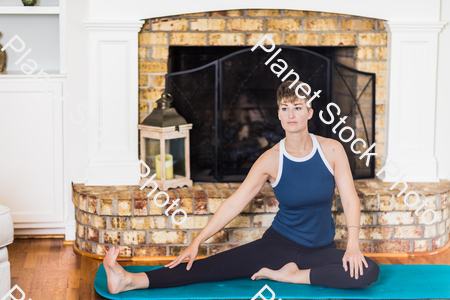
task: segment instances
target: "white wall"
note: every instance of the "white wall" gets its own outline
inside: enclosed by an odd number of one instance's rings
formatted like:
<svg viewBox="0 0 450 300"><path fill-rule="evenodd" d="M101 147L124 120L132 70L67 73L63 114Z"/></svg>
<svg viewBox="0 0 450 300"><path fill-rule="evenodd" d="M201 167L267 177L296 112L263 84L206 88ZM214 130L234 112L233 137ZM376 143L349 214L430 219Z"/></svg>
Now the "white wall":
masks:
<svg viewBox="0 0 450 300"><path fill-rule="evenodd" d="M89 0L78 0L76 1L68 1L67 7L67 91L69 94L67 104L67 111L66 122L68 130L67 134L67 160L69 172L69 180L78 183L83 183L86 179L86 169L88 157L87 132L88 114L87 110L88 90L88 46L87 31L83 23L84 20L88 19L88 4Z"/></svg>
<svg viewBox="0 0 450 300"><path fill-rule="evenodd" d="M88 53L87 32L83 24L84 20L88 19L88 0L69 1L67 3L66 35L67 47L67 81L65 95L67 95L64 110L64 122L65 128L64 153L65 175L64 186L65 192L64 199L66 204L66 226L65 230L66 240L75 240L75 213L74 206L72 202L72 183L84 183L86 180L86 169L88 161L88 144L87 140L88 134L87 128L88 120L87 102L88 96L88 82L87 78L88 70Z"/></svg>
<svg viewBox="0 0 450 300"><path fill-rule="evenodd" d="M438 177L441 179L446 179L450 180L450 92L449 88L450 84L450 57L449 53L450 49L450 1L442 1L441 21L448 22L440 34L439 40L438 69L437 92L436 123L436 133L435 154L438 161Z"/></svg>
<svg viewBox="0 0 450 300"><path fill-rule="evenodd" d="M368 17L401 21L410 20L438 20L439 16L439 0L432 0L428 1L418 0L381 0L374 2L366 0L347 0L343 1L329 0L280 0L276 1L242 0L215 1L205 0L197 1L173 0L164 2L152 0L136 0L124 2L123 0L110 0L106 2L101 0L90 0L90 10L91 18L96 19L118 19L135 20L136 17L143 18L148 18L181 14L186 13L233 9L249 9L253 8L268 9L294 9L342 13Z"/></svg>

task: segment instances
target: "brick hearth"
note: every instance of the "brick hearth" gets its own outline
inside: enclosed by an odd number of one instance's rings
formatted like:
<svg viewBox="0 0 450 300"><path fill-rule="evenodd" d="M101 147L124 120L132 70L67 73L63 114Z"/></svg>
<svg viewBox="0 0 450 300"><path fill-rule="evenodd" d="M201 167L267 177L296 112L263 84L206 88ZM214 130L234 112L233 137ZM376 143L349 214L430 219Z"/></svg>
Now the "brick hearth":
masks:
<svg viewBox="0 0 450 300"><path fill-rule="evenodd" d="M144 188L145 192L140 190L139 186L87 186L80 184L73 185L73 202L76 208L77 235L75 245L80 250L87 253L102 255L113 245L119 245L121 256L134 257L177 256L198 235L221 204L239 187L240 183L205 183L197 182L190 188L169 189L170 203L165 207L159 208L146 195L152 189ZM392 183L384 183L375 179L354 181L360 201L361 216L360 247L363 253L425 252L443 247L448 241L450 225L449 211L450 207L449 199L450 181L442 181L438 183L408 183L411 189L421 194L422 200L426 197L429 201L427 208L435 209L438 217L436 224L426 225L413 213L420 204L409 208L405 206L403 196L396 197L400 190L388 190ZM270 185L266 183L258 195L248 204L240 215L204 243L199 250L199 255L212 255L258 239L271 224L278 209L278 203ZM345 249L347 235L344 214L337 190L333 200L332 213L336 226L335 240L338 248ZM169 210L169 217L165 216L164 212L176 198L181 198L180 206L188 215L187 221L180 225L173 224L170 215L175 209ZM431 214L427 214L429 223L432 218ZM176 217L179 222L182 217Z"/></svg>

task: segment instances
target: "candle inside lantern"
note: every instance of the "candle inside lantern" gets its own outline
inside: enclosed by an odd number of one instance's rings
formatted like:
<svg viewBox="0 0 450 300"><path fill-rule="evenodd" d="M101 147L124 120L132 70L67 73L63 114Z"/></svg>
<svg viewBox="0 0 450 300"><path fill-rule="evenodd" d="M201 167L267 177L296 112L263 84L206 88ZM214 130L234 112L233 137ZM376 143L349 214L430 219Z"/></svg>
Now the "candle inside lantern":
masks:
<svg viewBox="0 0 450 300"><path fill-rule="evenodd" d="M165 174L166 180L173 179L173 156L170 154L165 154ZM161 179L161 155L156 155L156 172L157 176L156 177L157 179Z"/></svg>

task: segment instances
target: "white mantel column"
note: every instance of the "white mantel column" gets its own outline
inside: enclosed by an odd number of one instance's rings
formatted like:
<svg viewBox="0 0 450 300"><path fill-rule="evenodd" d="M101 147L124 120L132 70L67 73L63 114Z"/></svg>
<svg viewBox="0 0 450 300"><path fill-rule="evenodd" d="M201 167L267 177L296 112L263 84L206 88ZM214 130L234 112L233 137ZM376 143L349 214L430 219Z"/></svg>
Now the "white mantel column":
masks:
<svg viewBox="0 0 450 300"><path fill-rule="evenodd" d="M382 160L382 166L391 161L397 165L400 172L394 174L394 168L391 169L393 176L386 172L381 174L382 181L395 182L404 174L403 180L411 182L433 182L438 181L437 172L437 163L434 152L435 147L436 99L436 88L438 41L438 34L446 23L442 22L405 22L389 21L384 23L387 29L389 38L388 45L388 102L386 106L386 124L387 136L385 141L386 153Z"/></svg>
<svg viewBox="0 0 450 300"><path fill-rule="evenodd" d="M105 21L89 20L83 22L89 31L89 70L88 74L89 88L88 108L89 112L89 133L88 137L89 149L89 155L86 185L137 185L139 178L138 149L138 33L144 21L115 21L111 20Z"/></svg>

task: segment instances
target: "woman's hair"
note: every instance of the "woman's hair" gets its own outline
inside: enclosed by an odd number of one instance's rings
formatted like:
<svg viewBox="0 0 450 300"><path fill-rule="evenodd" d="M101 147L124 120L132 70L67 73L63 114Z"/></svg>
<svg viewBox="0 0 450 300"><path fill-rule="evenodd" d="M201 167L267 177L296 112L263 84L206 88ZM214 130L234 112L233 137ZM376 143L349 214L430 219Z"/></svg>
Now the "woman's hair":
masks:
<svg viewBox="0 0 450 300"><path fill-rule="evenodd" d="M289 86L295 81L287 81L283 83L282 83L277 90L277 103L279 108L283 103L295 103L299 101L305 101L305 105L308 102L311 97L312 96L307 95L300 89L299 88L298 92L300 96L304 96L306 98L300 98L296 95L295 91L298 86L305 82L299 81L297 81L290 89ZM312 102L310 103L311 107L308 107L308 110L312 108Z"/></svg>

